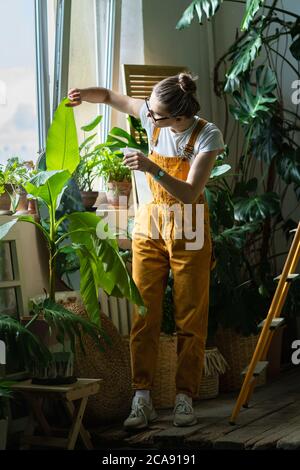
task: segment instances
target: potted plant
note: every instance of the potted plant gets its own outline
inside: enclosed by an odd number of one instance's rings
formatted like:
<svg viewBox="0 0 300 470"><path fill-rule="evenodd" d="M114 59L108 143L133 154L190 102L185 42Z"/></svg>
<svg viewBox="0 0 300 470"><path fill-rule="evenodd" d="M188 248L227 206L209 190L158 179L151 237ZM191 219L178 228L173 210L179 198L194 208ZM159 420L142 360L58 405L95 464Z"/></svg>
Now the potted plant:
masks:
<svg viewBox="0 0 300 470"><path fill-rule="evenodd" d="M93 190L94 182L99 175L100 153L101 145L95 145L94 140L98 133L94 133L86 137L85 133L90 133L95 129L102 120L102 116L99 115L90 123L80 128L84 131L84 140L79 147L80 157L80 161L73 175L74 179L77 184L81 194L82 200L86 210L92 210L98 196L98 191Z"/></svg>
<svg viewBox="0 0 300 470"><path fill-rule="evenodd" d="M124 155L121 150L113 150L108 147L103 147L100 151L100 158L99 173L105 180L107 188L107 197L108 203L114 206L127 205L127 200L130 194L132 186L131 179L131 171L122 161ZM121 195L125 198L126 204L123 202L123 198L119 199Z"/></svg>
<svg viewBox="0 0 300 470"><path fill-rule="evenodd" d="M299 29L299 16L292 10L284 9L278 0L274 0L271 5L253 0L245 3L245 12L241 27L232 44L217 62L214 71L214 86L216 95L223 100L227 112L228 102L232 102L226 115L224 138L227 139L230 118L234 120L242 137L233 156L236 165L231 179L223 178L207 189L206 194L210 207L212 232L217 259L216 269L212 273L211 292L210 321L218 332L219 347L230 365L230 374L237 374L225 383L226 390L239 388L241 381L239 374L252 357L258 336L258 323L266 316L276 288L273 278L280 273L281 257L288 252L279 248L277 241L280 231L287 244L291 236L289 231L297 226L297 221L290 217L295 208L290 208L289 215L284 217L281 208L288 193L294 192L296 204L299 204L300 190L299 141L294 137L299 129L297 109L291 109L283 91L283 77L293 73L299 79L298 61L300 56ZM214 8L208 9L193 2L188 7L177 25L181 29L189 26L197 14L201 23L205 14L209 20L218 12L222 2L215 2ZM281 53L280 42L284 36L291 56ZM232 141L237 133L228 138L227 144L232 146ZM297 303L299 311L299 299L295 299ZM239 360L239 365L233 362Z"/></svg>
<svg viewBox="0 0 300 470"><path fill-rule="evenodd" d="M46 151L46 160L47 170L39 172L23 185L29 196L35 198L47 208L47 215L40 223L30 216L20 216L0 226L0 240L4 238L16 223L23 222L34 224L41 232L47 244L49 259L49 292L32 303L33 316L30 321L31 326L38 318L43 318L50 327L56 331L57 338L64 344L66 338L70 340L71 351L75 351L75 337L80 341L82 329L99 342L99 335L104 335L101 325L98 298L98 290L101 286L108 294L125 297L138 305L141 314L145 313L145 307L137 288L127 270L118 248L117 242L109 232L107 227L99 217L89 212L67 212L58 218L57 213L62 196L72 175L77 167L80 160L75 122L72 108L65 106L68 100L63 100L56 111L54 118L48 133ZM57 258L60 253L71 252L76 252L79 260L81 281L80 287L81 297L86 309L88 321L73 313L56 301Z"/></svg>
<svg viewBox="0 0 300 470"><path fill-rule="evenodd" d="M11 382L0 380L0 450L5 450L6 448L7 437L8 427L7 400L11 397Z"/></svg>
<svg viewBox="0 0 300 470"><path fill-rule="evenodd" d="M30 178L34 166L29 162L22 161L17 157L13 157L8 159L6 164L0 164L0 213L3 215L7 215L18 212L21 213L27 213L28 202L26 197L26 193L22 186L23 183Z"/></svg>

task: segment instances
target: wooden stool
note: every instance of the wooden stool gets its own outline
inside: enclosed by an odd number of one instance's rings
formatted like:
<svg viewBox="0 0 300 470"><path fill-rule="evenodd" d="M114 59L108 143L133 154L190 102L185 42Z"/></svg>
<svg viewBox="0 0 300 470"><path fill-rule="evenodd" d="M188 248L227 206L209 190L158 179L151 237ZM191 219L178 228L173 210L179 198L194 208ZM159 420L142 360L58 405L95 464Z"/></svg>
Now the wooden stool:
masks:
<svg viewBox="0 0 300 470"><path fill-rule="evenodd" d="M22 440L22 449L31 445L57 447L73 450L77 440L78 434L80 434L83 443L87 449L93 449L89 434L82 425L82 421L89 396L98 393L100 385L101 379L85 379L79 378L74 384L66 385L38 385L32 384L30 380L19 382L12 386L13 390L20 392L24 395L30 407L31 413L31 418L35 418L45 435L41 436L33 435L34 431L34 426L30 423ZM54 431L50 426L43 412L43 402L45 398L51 398L62 401L71 420L71 426L67 437L57 437L53 435Z"/></svg>

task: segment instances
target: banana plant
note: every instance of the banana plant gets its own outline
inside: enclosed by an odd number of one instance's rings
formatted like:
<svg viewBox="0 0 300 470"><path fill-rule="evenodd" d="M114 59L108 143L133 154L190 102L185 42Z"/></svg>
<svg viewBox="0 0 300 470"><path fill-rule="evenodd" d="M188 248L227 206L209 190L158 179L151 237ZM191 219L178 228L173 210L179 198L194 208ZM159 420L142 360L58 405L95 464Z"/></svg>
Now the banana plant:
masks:
<svg viewBox="0 0 300 470"><path fill-rule="evenodd" d="M68 99L64 99L57 109L51 126L48 133L46 149L46 160L47 170L40 172L23 185L29 196L36 199L47 208L48 214L47 223L40 223L30 216L21 216L0 226L0 241L4 238L18 221L34 224L46 239L49 255L49 294L43 306L44 310L56 311L58 315L64 315L62 308L55 308L55 294L57 263L57 258L59 254L71 249L75 250L80 260L81 283L80 287L81 293L89 318L95 325L100 326L98 295L99 288L103 288L107 293L124 297L138 305L141 314L145 313L144 303L134 282L127 270L115 240L103 220L94 214L81 212L66 213L58 218L57 211L62 197L74 172L79 164L80 159L75 122L72 108L66 106ZM68 222L68 230L59 236L59 229L64 222ZM99 232L102 236L99 240Z"/></svg>

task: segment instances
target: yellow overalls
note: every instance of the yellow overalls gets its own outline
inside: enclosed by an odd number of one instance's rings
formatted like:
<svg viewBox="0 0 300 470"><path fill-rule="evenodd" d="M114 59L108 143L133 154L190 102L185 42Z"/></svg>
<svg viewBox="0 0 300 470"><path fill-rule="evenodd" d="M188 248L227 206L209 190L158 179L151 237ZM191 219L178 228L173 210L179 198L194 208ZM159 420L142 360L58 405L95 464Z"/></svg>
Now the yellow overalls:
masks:
<svg viewBox="0 0 300 470"><path fill-rule="evenodd" d="M142 296L148 311L144 317L139 314L136 307L134 308L130 342L133 385L133 389L152 389L157 358L162 316L163 299L168 279L170 267L174 278L173 295L177 336L178 340L176 386L177 393L184 393L192 397L198 397L203 367L208 318L210 271L216 264L212 247L208 206L203 192L192 206L193 219L192 224L195 229L195 204L204 204L204 243L201 249L187 250L184 242L188 241L183 232L182 239L174 237L174 212L169 213L168 218L164 217L165 209L175 204L185 205L167 192L148 172L146 176L153 196L153 201L139 208L135 218L132 245L132 276ZM177 179L186 180L190 167L188 160L181 157L165 157L152 150L148 157L156 163L166 172ZM150 220L154 213L159 215L155 227L158 228L159 236L154 239L148 236L138 236L140 226L145 223L150 224ZM196 126L185 149L188 153L193 151L196 138L206 121L201 119ZM160 128L154 128L152 143L157 144ZM162 227L166 230L162 234Z"/></svg>

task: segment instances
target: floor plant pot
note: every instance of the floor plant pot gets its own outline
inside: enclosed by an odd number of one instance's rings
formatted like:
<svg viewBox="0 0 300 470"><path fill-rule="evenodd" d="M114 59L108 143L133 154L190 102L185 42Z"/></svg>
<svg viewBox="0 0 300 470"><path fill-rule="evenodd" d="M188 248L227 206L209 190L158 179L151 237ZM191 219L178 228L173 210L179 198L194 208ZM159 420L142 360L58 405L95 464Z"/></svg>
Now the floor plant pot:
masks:
<svg viewBox="0 0 300 470"><path fill-rule="evenodd" d="M109 204L116 207L128 207L128 202L132 186L132 183L128 181L116 182L108 182L107 185L107 199Z"/></svg>
<svg viewBox="0 0 300 470"><path fill-rule="evenodd" d="M4 418L0 419L0 450L5 450L6 448L7 439L8 427L8 418Z"/></svg>
<svg viewBox="0 0 300 470"><path fill-rule="evenodd" d="M250 364L260 334L254 335L244 336L229 328L219 328L216 334L216 345L228 364L228 368L225 373L220 378L220 391L225 392L229 392L238 390L241 388L244 378L241 374L244 369ZM257 380L257 385L264 385L266 382L266 372L265 370Z"/></svg>
<svg viewBox="0 0 300 470"><path fill-rule="evenodd" d="M77 379L74 376L74 355L70 352L53 352L53 360L45 366L39 362L36 361L32 363L30 372L32 379L32 384L47 385L53 385L68 384L75 383Z"/></svg>

